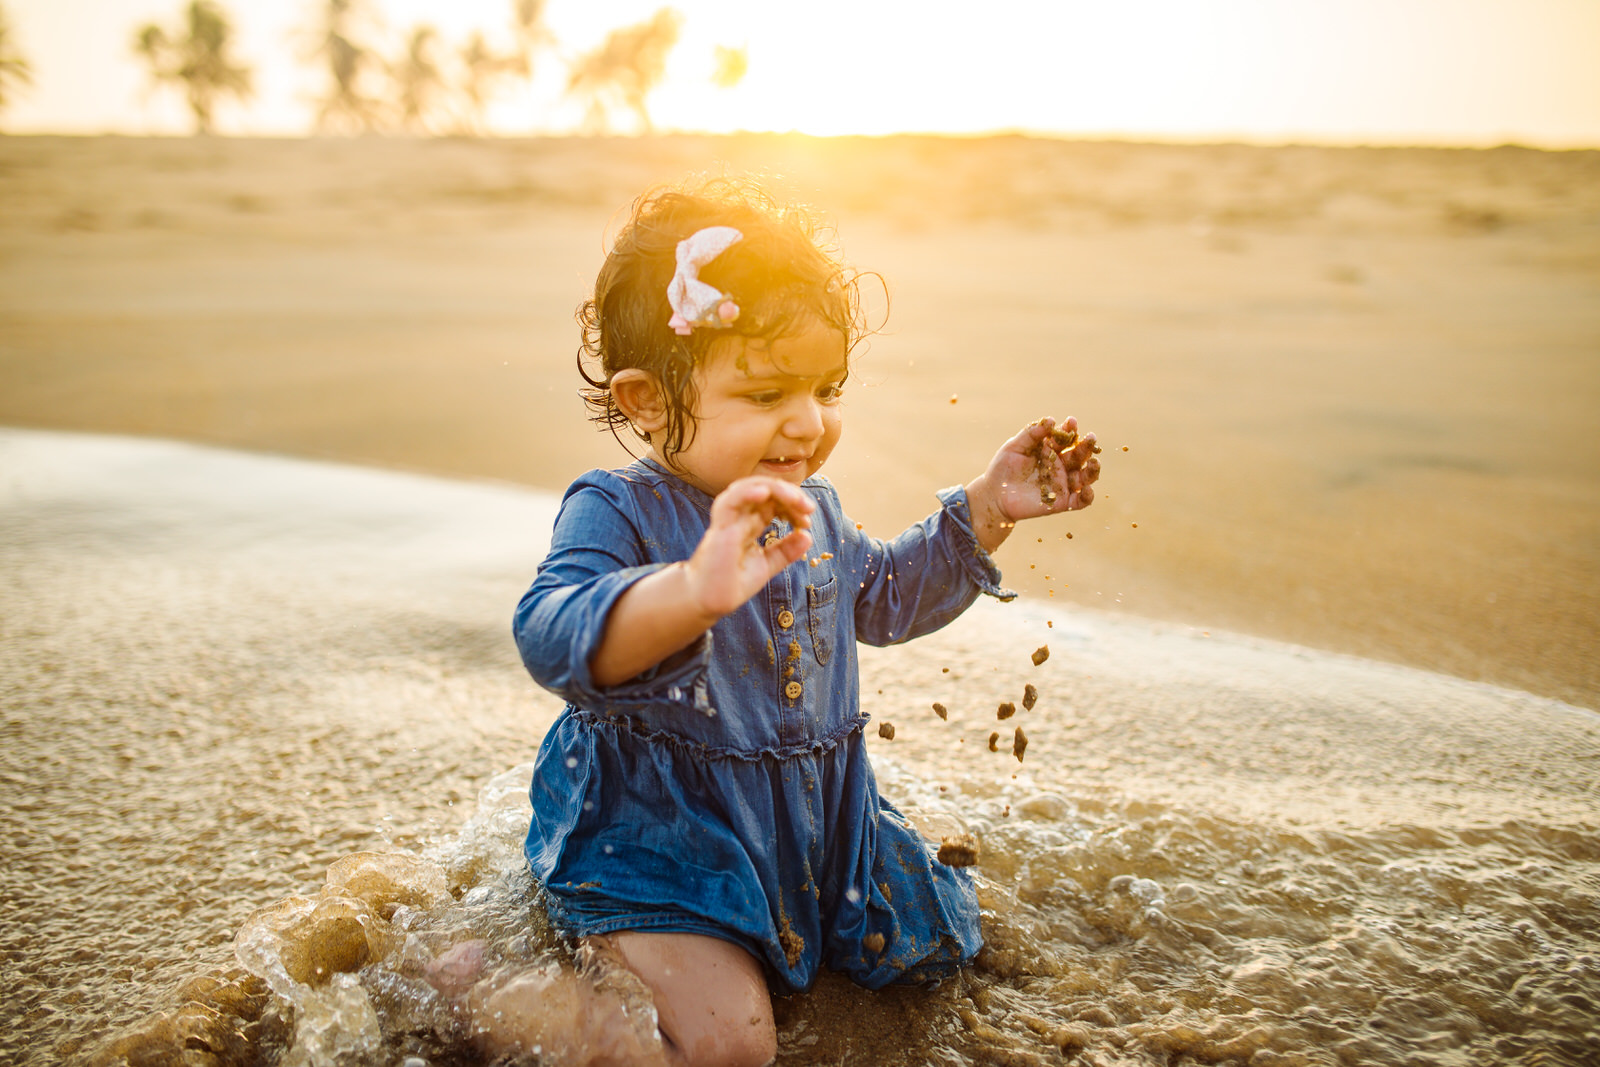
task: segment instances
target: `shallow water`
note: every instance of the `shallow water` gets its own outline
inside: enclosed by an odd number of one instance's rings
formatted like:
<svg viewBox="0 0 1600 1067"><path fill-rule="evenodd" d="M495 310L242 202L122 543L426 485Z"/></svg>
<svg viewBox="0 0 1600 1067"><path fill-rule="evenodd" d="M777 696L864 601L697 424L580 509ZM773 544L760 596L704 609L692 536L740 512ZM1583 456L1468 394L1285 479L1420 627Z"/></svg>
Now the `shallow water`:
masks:
<svg viewBox="0 0 1600 1067"><path fill-rule="evenodd" d="M543 494L139 440L0 431L0 660L7 804L0 811L0 950L6 963L0 1061L291 1063L477 1063L462 1006L422 980L431 961L456 943L481 941L490 967L557 964L569 958L544 927L520 861L527 765L558 705L523 676L508 637L509 610L539 559L554 503ZM900 649L863 650L864 704L896 737L869 741L885 792L937 830L961 821L979 837L987 950L958 982L870 995L835 980L779 1004L781 1063L1581 1064L1600 1058L1600 716L1553 701L1372 662L1104 614L1052 613L1047 603L983 604L946 631ZM1040 703L1000 723L995 708L1035 684ZM1030 739L1022 763L1009 753L1017 724Z"/></svg>

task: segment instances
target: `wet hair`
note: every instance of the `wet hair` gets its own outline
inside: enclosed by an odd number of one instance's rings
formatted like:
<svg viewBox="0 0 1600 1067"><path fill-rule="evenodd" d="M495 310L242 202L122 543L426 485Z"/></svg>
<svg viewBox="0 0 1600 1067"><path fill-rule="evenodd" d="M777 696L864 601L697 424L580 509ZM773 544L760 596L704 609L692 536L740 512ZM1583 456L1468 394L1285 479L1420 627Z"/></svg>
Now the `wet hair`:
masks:
<svg viewBox="0 0 1600 1067"><path fill-rule="evenodd" d="M616 435L630 420L619 410L609 384L618 371L634 367L652 373L661 390L666 422L658 441L639 430L634 431L669 459L692 440L698 399L692 373L718 341L733 337L778 340L819 324L840 331L848 356L867 333L860 297L860 275L844 264L816 217L802 206L781 204L751 179L715 178L684 186L650 191L634 203L631 217L616 238L597 278L593 297L578 308L583 340L576 361L587 386L580 390L594 422ZM681 337L668 324L673 312L667 300L667 287L675 272L677 243L709 226L732 226L744 236L699 272L700 279L729 295L739 308L739 317L728 329L698 328Z"/></svg>

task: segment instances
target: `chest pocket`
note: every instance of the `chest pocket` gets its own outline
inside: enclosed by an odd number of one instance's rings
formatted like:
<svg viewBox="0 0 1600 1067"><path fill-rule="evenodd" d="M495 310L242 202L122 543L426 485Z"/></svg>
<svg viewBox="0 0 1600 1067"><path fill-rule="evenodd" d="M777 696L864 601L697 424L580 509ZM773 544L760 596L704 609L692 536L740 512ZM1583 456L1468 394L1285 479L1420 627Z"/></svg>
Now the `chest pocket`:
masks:
<svg viewBox="0 0 1600 1067"><path fill-rule="evenodd" d="M808 625L815 657L820 664L826 665L830 660L836 635L835 617L838 586L837 577L832 577L820 586L812 585L806 587Z"/></svg>

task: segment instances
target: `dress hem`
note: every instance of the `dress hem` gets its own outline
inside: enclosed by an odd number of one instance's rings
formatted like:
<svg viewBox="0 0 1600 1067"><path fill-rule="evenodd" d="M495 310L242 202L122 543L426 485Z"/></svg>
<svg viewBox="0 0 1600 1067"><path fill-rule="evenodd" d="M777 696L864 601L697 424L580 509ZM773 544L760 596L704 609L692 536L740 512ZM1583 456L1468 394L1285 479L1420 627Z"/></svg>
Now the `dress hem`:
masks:
<svg viewBox="0 0 1600 1067"><path fill-rule="evenodd" d="M782 746L771 746L750 750L708 745L669 731L653 728L638 720L624 715L600 713L569 704L567 714L575 721L619 735L626 732L631 738L646 742L663 744L683 754L696 758L735 760L748 763L759 763L771 760L785 760L804 755L821 755L834 749L865 728L871 717L863 712L855 719L845 721L835 732L820 738Z"/></svg>

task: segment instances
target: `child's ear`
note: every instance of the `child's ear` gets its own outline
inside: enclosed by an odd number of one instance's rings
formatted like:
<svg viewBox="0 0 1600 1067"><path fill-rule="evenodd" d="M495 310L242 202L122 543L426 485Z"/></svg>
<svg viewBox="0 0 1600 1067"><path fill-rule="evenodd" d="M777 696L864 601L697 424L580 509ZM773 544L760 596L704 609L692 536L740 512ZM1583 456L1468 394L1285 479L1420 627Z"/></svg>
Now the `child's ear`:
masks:
<svg viewBox="0 0 1600 1067"><path fill-rule="evenodd" d="M610 390L617 407L637 429L648 434L653 434L665 429L667 421L667 407L659 380L650 372L635 367L616 371L610 382Z"/></svg>

